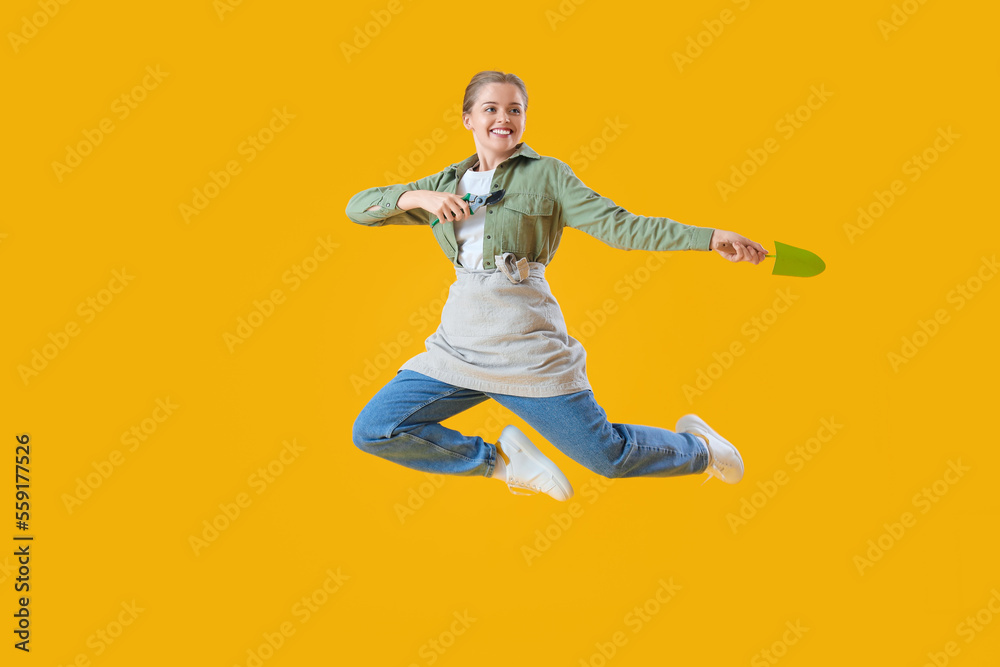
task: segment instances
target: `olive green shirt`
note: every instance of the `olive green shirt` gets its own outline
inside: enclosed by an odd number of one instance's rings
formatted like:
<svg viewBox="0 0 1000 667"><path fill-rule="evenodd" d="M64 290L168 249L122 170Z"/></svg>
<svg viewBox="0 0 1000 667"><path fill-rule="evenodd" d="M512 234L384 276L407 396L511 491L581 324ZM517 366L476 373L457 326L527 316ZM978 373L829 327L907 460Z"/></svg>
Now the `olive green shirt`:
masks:
<svg viewBox="0 0 1000 667"><path fill-rule="evenodd" d="M547 265L558 247L564 226L579 229L616 248L657 251L676 250L710 250L710 240L714 229L685 225L667 218L635 215L587 187L564 162L556 158L539 155L522 141L510 156L496 167L490 191L504 189L503 199L486 207L483 247L483 269L495 268L494 257L507 252ZM392 224L430 225L436 216L422 209L403 210L397 207L399 197L409 190L429 190L457 194L458 185L467 170L478 162L478 154L473 155L436 173L411 183L365 189L351 197L346 208L347 217L354 222L369 226ZM441 222L430 227L436 240L449 259L458 267L458 248L452 223Z"/></svg>

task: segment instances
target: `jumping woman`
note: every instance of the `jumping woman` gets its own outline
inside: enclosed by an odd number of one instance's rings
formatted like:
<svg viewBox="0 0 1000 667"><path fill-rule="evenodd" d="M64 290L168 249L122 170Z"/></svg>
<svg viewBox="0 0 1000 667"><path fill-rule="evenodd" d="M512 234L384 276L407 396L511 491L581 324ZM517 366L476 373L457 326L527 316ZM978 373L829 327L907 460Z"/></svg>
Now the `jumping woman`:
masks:
<svg viewBox="0 0 1000 667"><path fill-rule="evenodd" d="M704 473L731 484L741 481L745 470L738 450L695 414L681 416L674 430L610 422L595 398L586 374L584 347L568 333L561 310L544 275L558 246L564 226L581 230L617 248L653 251L714 250L728 261L760 263L767 251L759 244L731 231L685 225L667 218L638 216L589 189L562 160L538 154L522 141L529 98L523 81L514 74L483 70L474 76L464 92L463 126L472 133L476 152L462 161L412 183L370 188L353 195L345 209L349 220L369 227L390 224L427 225L456 270L439 326L426 340L426 350L409 359L361 411L353 425L353 439L358 448L410 468L432 473L498 478L515 494L546 494L563 502L574 494L568 478L514 425L505 426L495 443L445 427L440 422L491 398L513 412L566 455L599 475L610 477L664 477Z"/></svg>

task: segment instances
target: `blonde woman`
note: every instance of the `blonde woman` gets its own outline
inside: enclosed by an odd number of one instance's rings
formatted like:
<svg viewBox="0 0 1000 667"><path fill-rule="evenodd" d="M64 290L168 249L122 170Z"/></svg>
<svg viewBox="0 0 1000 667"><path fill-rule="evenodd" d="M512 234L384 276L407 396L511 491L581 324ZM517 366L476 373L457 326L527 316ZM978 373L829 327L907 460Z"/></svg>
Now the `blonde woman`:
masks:
<svg viewBox="0 0 1000 667"><path fill-rule="evenodd" d="M583 231L614 247L652 251L713 250L729 261L759 263L767 252L761 245L733 232L685 225L669 219L635 215L590 189L559 159L539 155L520 139L525 130L528 95L522 80L509 72L485 71L477 73L466 88L463 104L463 126L471 132L476 151L466 159L412 183L369 188L353 195L345 214L356 223L374 227L389 224L427 225L457 273L437 328L426 340L426 350L408 360L363 409L353 425L353 440L360 449L414 469L433 473L498 478L515 494L544 494L567 501L574 493L568 478L515 425L507 425L492 443L443 426L440 422L490 398L511 410L566 455L599 475L610 477L662 477L706 473L730 484L742 480L744 465L738 450L696 415L683 415L673 430L610 422L595 398L587 378L583 345L568 334L560 308L544 276L566 227Z"/></svg>

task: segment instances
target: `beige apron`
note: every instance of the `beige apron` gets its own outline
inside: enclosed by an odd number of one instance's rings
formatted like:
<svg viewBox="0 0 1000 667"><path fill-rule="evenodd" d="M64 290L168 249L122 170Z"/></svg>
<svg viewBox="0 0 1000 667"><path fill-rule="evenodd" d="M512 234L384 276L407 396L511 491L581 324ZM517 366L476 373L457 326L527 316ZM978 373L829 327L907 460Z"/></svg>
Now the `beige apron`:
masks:
<svg viewBox="0 0 1000 667"><path fill-rule="evenodd" d="M586 353L581 343L569 335L559 306L544 276L545 264L519 259L508 252L495 257L498 269L470 270L456 265L456 280L450 287L439 327L425 340L426 350L406 361L399 370L412 370L456 386L487 392L528 397L548 397L568 394L591 388L586 375L585 361Z"/></svg>

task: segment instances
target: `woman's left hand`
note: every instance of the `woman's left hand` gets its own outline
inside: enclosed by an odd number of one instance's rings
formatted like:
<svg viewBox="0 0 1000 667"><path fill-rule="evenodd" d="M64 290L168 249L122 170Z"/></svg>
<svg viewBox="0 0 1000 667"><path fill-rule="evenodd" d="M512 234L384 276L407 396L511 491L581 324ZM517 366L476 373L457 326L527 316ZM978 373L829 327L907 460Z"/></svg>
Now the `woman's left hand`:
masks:
<svg viewBox="0 0 1000 667"><path fill-rule="evenodd" d="M711 237L710 248L718 253L724 258L733 262L748 261L758 265L769 252L760 244L734 232L715 229Z"/></svg>

